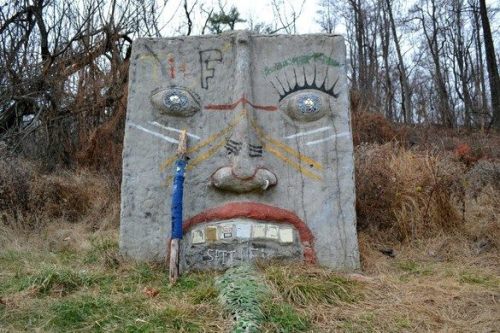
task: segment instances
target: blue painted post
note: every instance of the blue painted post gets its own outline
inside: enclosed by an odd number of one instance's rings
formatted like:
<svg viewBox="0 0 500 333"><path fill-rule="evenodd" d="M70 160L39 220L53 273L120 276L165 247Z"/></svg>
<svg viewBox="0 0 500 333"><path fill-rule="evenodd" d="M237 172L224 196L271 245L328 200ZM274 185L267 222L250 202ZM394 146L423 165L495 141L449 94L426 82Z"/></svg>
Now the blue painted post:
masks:
<svg viewBox="0 0 500 333"><path fill-rule="evenodd" d="M176 161L176 168L175 175L173 181L172 199L171 210L171 228L172 232L171 239L182 239L183 231L182 232L183 214L183 188L185 168L187 163L184 159L180 159Z"/></svg>
<svg viewBox="0 0 500 333"><path fill-rule="evenodd" d="M172 191L171 214L171 230L170 251L169 274L170 282L174 285L179 275L179 246L183 233L182 227L183 221L183 195L184 175L187 162L186 161L185 156L187 149L187 134L185 130L182 130L179 139L179 143L177 151L177 159Z"/></svg>

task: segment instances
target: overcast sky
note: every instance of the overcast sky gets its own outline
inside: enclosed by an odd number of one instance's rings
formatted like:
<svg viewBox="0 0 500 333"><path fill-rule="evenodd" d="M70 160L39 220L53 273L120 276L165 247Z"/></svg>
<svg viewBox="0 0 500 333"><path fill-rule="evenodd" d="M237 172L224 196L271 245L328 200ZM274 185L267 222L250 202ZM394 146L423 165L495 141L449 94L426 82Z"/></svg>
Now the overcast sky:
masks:
<svg viewBox="0 0 500 333"><path fill-rule="evenodd" d="M260 22L269 23L273 22L273 11L270 5L270 0L200 0L199 3L204 4L206 8L218 8L219 1L225 4L225 9L228 10L234 5L239 11L243 19L247 20L251 19L255 22ZM301 15L298 20L297 25L297 33L301 34L322 32L317 22L316 23L319 0L305 0ZM179 31L174 30L180 26L184 26L186 21L182 6L183 0L168 0L166 8L162 16L163 20L169 21L168 27L172 27L170 30L166 29L167 35L178 35ZM281 0L288 5L282 9L291 13L291 8L294 8L298 12L304 0ZM199 25L193 29L193 35L199 34L201 30L201 26L206 16L201 17L200 13L194 13L193 22ZM489 12L491 28L497 34L500 26L495 23L499 22L499 14L494 20ZM416 0L408 0L401 3L405 10L410 7ZM485 0L488 6L498 7L498 0ZM345 34L345 30L343 26L339 24L336 28L336 33ZM236 29L243 29L248 28L248 22L237 24ZM195 0L191 0L187 2L192 4ZM156 0L162 3L166 0ZM347 0L337 0L341 2ZM185 27L182 31L185 33Z"/></svg>
<svg viewBox="0 0 500 333"><path fill-rule="evenodd" d="M273 22L273 12L268 0L222 0L226 10L230 10L231 6L235 6L239 11L243 19L247 20L252 19L256 22L260 22L269 23ZM318 8L317 0L305 0L302 12L297 23L298 34L320 32L320 28L315 19ZM175 0L169 0L164 15L166 20L172 19L170 26L177 27L185 22L185 17L182 6L183 1ZM291 12L292 6L298 12L304 0L284 0L288 5L282 9ZM217 11L218 5L218 0L200 0L200 3L205 3L207 8L214 7ZM237 29L243 29L248 27L248 22L241 23L236 26ZM200 19L195 16L194 20L195 24L201 24ZM199 34L201 27L196 27L193 34ZM163 2L163 0L158 1Z"/></svg>

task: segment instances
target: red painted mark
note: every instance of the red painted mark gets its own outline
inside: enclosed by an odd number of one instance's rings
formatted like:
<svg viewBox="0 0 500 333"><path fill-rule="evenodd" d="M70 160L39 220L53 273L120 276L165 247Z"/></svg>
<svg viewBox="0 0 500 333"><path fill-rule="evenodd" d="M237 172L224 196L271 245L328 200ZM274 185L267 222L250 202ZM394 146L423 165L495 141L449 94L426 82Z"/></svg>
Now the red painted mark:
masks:
<svg viewBox="0 0 500 333"><path fill-rule="evenodd" d="M227 204L211 209L207 210L186 220L183 225L183 231L184 233L195 225L212 221L223 220L234 218L242 218L244 217L262 221L269 221L286 224L291 224L297 229L303 249L305 261L309 263L316 263L317 261L313 245L314 236L308 227L297 215L290 211L264 204L248 202L236 202Z"/></svg>
<svg viewBox="0 0 500 333"><path fill-rule="evenodd" d="M248 103L250 105L255 109L266 111L276 111L278 107L274 106L268 106L256 105L252 103L243 96L238 100L235 102L231 104L210 104L206 106L205 105L205 110L213 110L217 111L234 110L241 102L244 106Z"/></svg>
<svg viewBox="0 0 500 333"><path fill-rule="evenodd" d="M186 63L182 63L180 66L180 70L183 74L185 76L187 69L187 65Z"/></svg>
<svg viewBox="0 0 500 333"><path fill-rule="evenodd" d="M170 66L170 77L174 79L175 77L175 61L173 57L169 57L168 61Z"/></svg>

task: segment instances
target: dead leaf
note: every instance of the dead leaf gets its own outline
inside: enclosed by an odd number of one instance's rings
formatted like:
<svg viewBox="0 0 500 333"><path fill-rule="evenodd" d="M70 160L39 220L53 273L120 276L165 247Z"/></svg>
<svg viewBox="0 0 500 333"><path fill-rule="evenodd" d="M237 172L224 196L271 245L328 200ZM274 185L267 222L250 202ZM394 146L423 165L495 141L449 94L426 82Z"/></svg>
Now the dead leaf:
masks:
<svg viewBox="0 0 500 333"><path fill-rule="evenodd" d="M148 297L155 297L159 294L159 290L151 287L146 287L143 289L143 293Z"/></svg>

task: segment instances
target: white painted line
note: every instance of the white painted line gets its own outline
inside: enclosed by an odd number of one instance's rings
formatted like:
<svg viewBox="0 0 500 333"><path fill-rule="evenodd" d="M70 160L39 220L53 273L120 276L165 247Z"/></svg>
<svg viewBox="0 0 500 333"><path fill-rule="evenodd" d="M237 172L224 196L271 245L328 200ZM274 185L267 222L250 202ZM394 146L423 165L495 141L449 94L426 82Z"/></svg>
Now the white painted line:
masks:
<svg viewBox="0 0 500 333"><path fill-rule="evenodd" d="M305 132L302 132L291 135L284 137L286 139L290 139L298 137L307 135L321 132L326 131L333 128L330 126L326 127L324 127L320 128Z"/></svg>
<svg viewBox="0 0 500 333"><path fill-rule="evenodd" d="M164 129L167 130L179 133L183 132L182 131L178 129L166 126L163 125L155 121L151 121L153 122L148 122L151 124ZM200 137L194 134L188 133L187 132L187 136L188 136L195 139L200 140Z"/></svg>
<svg viewBox="0 0 500 333"><path fill-rule="evenodd" d="M130 126L134 127L140 130L162 139L171 143L179 144L179 141L173 138L166 136L163 135L147 129L139 125L138 125L131 123L130 122Z"/></svg>
<svg viewBox="0 0 500 333"><path fill-rule="evenodd" d="M335 134L323 139L316 140L312 141L306 143L306 145L312 145L327 141L335 138L347 136L349 135L349 132L342 132L344 133Z"/></svg>

